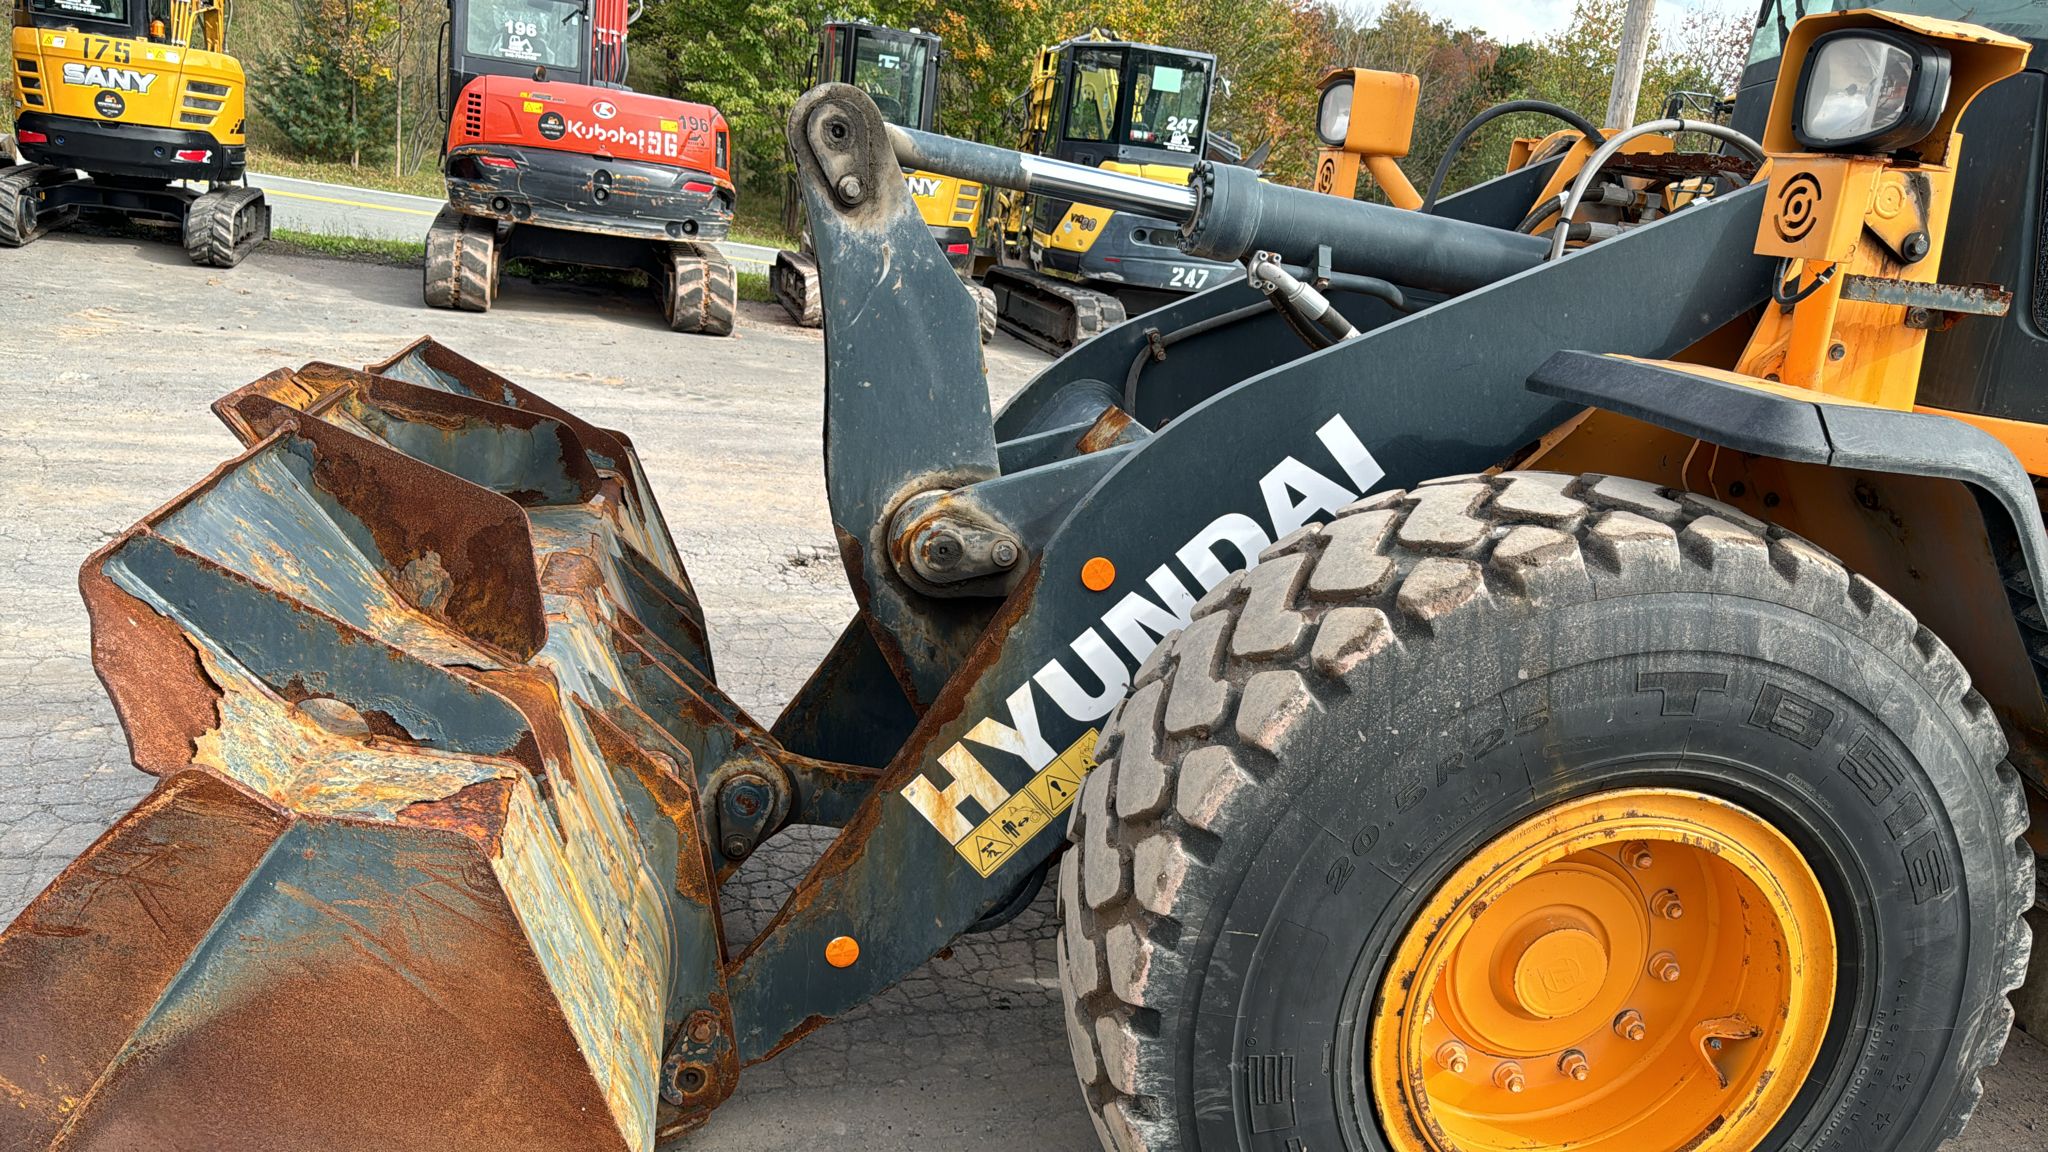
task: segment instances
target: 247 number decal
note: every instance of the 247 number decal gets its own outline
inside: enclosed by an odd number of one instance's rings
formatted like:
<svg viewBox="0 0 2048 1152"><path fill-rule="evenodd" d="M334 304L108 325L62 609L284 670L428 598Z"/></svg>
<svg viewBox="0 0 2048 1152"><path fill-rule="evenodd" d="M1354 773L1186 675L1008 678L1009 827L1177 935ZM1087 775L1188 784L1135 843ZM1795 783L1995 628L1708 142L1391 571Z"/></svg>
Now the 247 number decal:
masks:
<svg viewBox="0 0 2048 1152"><path fill-rule="evenodd" d="M1173 266L1170 271L1169 287L1197 290L1206 287L1211 275L1212 269L1201 267Z"/></svg>

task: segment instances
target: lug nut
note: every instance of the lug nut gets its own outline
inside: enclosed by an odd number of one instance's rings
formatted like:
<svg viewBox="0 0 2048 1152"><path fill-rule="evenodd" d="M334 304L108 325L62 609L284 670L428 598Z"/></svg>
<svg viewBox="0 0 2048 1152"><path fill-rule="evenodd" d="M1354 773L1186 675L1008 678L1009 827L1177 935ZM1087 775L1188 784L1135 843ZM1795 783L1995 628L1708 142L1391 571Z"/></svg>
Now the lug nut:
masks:
<svg viewBox="0 0 2048 1152"><path fill-rule="evenodd" d="M1684 908L1681 900L1674 890L1666 888L1655 893L1650 902L1652 911L1661 918L1672 920L1682 919L1684 912Z"/></svg>
<svg viewBox="0 0 2048 1152"><path fill-rule="evenodd" d="M1436 1058L1441 1067L1455 1074L1463 1074L1469 1065L1468 1056L1464 1047L1456 1042L1447 1042L1437 1050Z"/></svg>
<svg viewBox="0 0 2048 1152"><path fill-rule="evenodd" d="M999 540L991 548L991 558L997 566L1006 569L1012 567L1017 563L1020 553L1016 544L1009 540Z"/></svg>
<svg viewBox="0 0 2048 1152"><path fill-rule="evenodd" d="M1576 1048L1563 1053L1559 1063L1559 1070L1561 1074L1575 1081L1585 1082L1590 1076L1590 1066L1584 1054Z"/></svg>
<svg viewBox="0 0 2048 1152"><path fill-rule="evenodd" d="M1496 1086L1511 1093L1521 1093L1526 1087L1525 1079L1519 1064L1513 1061L1507 1061L1499 1065L1494 1072L1493 1081Z"/></svg>
<svg viewBox="0 0 2048 1152"><path fill-rule="evenodd" d="M1646 1025L1640 1012L1634 1009L1628 1009L1618 1015L1613 1024L1613 1030L1619 1037L1632 1042L1640 1042L1646 1039L1647 1033Z"/></svg>
<svg viewBox="0 0 2048 1152"><path fill-rule="evenodd" d="M1666 951L1658 953L1650 959L1649 971L1652 976L1661 982L1670 983L1676 982L1680 977L1681 971L1678 959L1671 953Z"/></svg>
<svg viewBox="0 0 2048 1152"><path fill-rule="evenodd" d="M728 859L737 860L744 859L750 852L751 846L746 838L737 834L726 836L722 845L724 854Z"/></svg>
<svg viewBox="0 0 2048 1152"><path fill-rule="evenodd" d="M1648 844L1637 840L1623 846L1621 858L1626 864L1639 870L1648 870L1654 865L1654 856Z"/></svg>

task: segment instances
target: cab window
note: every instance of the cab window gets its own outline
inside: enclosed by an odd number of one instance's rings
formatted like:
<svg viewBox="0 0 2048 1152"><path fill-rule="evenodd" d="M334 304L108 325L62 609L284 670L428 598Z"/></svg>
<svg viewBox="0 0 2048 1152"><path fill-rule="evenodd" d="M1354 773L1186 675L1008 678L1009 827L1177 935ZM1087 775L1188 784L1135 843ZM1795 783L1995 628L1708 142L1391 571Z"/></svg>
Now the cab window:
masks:
<svg viewBox="0 0 2048 1152"><path fill-rule="evenodd" d="M126 24L128 17L128 0L30 0L30 9L32 14Z"/></svg>
<svg viewBox="0 0 2048 1152"><path fill-rule="evenodd" d="M1065 132L1067 138L1074 141L1097 142L1110 141L1116 120L1123 56L1120 50L1082 48L1075 52Z"/></svg>
<svg viewBox="0 0 2048 1152"><path fill-rule="evenodd" d="M888 38L865 34L857 38L852 83L872 96L886 121L904 127L919 129L929 45L922 41Z"/></svg>
<svg viewBox="0 0 2048 1152"><path fill-rule="evenodd" d="M1209 85L1207 61L1140 52L1134 63L1126 130L1126 143L1191 153L1201 147L1204 114Z"/></svg>
<svg viewBox="0 0 2048 1152"><path fill-rule="evenodd" d="M469 6L465 34L467 53L524 64L571 70L580 67L582 46L588 37L584 23L585 9L581 0L478 0Z"/></svg>

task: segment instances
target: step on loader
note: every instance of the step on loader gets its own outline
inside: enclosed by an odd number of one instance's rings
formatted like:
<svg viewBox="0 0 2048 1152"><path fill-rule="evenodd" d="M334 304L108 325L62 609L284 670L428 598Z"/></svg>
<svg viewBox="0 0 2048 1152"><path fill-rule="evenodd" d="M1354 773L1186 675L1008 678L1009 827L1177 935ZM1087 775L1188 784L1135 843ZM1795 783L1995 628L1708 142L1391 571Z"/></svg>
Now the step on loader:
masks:
<svg viewBox="0 0 2048 1152"><path fill-rule="evenodd" d="M16 125L11 144L0 147L0 248L18 248L91 212L176 226L188 256L198 265L231 268L270 236L270 209L260 189L246 185L244 131L247 83L241 63L226 52L227 0L22 0L13 10L11 59Z"/></svg>
<svg viewBox="0 0 2048 1152"><path fill-rule="evenodd" d="M637 93L626 88L628 27L641 11L627 0L449 0L450 31L443 46L447 93L453 94L443 161L450 201L427 231L422 297L428 306L486 312L494 302L505 263L520 260L645 273L673 330L730 335L737 310L737 274L715 242L728 235L735 204L728 125L715 107Z"/></svg>
<svg viewBox="0 0 2048 1152"><path fill-rule="evenodd" d="M828 21L821 25L819 51L813 63L813 80L852 84L867 91L890 123L929 132L937 131L940 71L943 58L940 37L914 28L906 31L861 21ZM903 174L919 213L957 271L965 277L971 273L973 240L980 228L983 190L979 185L934 173L907 171ZM819 327L825 314L815 255L807 243L803 251L780 250L769 273L772 290L790 317L803 327ZM997 329L993 292L969 279L969 289L979 306L978 320L984 344ZM801 224L800 197L792 180L787 223L790 232L809 236Z"/></svg>
<svg viewBox="0 0 2048 1152"><path fill-rule="evenodd" d="M1412 211L1273 185L1225 164L1176 186L900 129L851 85L806 93L788 123L824 283L828 503L859 612L778 720L764 725L721 692L704 615L631 444L429 340L362 370L317 363L259 378L216 405L245 452L93 555L82 572L96 664L156 791L74 862L0 937L0 1144L12 1148L631 1148L676 1142L764 1062L1023 900L1058 866L1060 983L1083 1104L1107 1148L1932 1152L1962 1128L2005 1041L2039 921L2026 789L2043 784L2043 374L2034 217L2047 92L2024 37L1914 13L1768 11L1739 109L1687 171L1608 179L1630 141L1699 126L1654 120ZM904 166L1175 220L1188 250L1246 275L1103 334L1045 369L993 415L970 299L899 179ZM717 889L763 842L800 823L838 834L755 937L728 935ZM1610 186L1677 210L1575 229ZM1516 229L1563 176L1547 235Z"/></svg>

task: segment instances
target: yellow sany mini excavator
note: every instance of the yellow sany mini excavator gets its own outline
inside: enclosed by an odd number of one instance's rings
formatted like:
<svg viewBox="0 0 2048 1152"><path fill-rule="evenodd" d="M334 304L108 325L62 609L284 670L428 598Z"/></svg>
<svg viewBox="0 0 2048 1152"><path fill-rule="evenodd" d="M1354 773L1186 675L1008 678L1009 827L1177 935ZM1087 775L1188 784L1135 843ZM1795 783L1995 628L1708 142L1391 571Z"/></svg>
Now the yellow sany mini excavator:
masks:
<svg viewBox="0 0 2048 1152"><path fill-rule="evenodd" d="M246 186L244 134L246 79L241 63L226 52L227 0L17 0L12 38L18 164L0 169L0 247L19 247L91 210L179 223L187 254L198 264L231 268L270 234L270 212L260 189Z"/></svg>

